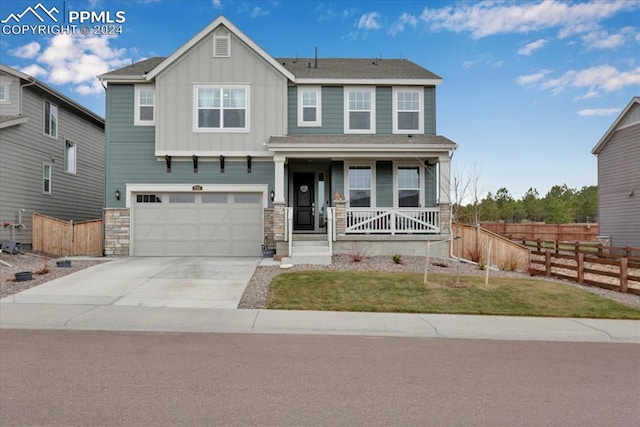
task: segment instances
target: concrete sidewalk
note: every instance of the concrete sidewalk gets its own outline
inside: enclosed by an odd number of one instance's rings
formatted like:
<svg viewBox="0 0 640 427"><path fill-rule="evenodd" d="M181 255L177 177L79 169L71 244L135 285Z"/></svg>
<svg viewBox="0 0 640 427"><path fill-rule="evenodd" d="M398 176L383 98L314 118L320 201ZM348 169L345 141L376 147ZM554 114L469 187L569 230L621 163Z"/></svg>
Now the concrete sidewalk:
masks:
<svg viewBox="0 0 640 427"><path fill-rule="evenodd" d="M640 343L640 321L624 320L514 317L422 314L331 312L159 307L75 304L3 303L0 307L0 328L127 331L161 331L209 333L312 334L444 338L462 338L500 340L517 340Z"/></svg>

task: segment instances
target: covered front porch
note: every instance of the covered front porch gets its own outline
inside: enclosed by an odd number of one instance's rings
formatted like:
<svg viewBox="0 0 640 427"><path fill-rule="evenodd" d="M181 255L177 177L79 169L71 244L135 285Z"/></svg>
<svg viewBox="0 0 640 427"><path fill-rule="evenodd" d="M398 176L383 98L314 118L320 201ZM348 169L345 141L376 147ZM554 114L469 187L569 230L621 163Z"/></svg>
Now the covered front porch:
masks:
<svg viewBox="0 0 640 427"><path fill-rule="evenodd" d="M413 137L394 135L384 136L302 136L272 137L268 145L269 150L274 152L275 178L273 209L273 237L278 255L289 256L296 255L297 242L304 241L326 242L305 245L315 247L301 251L319 255L319 249L328 254L349 252L349 245L366 245L369 253L382 254L391 249L396 253L414 253L411 242L448 239L450 232L450 159L456 145L443 137L422 135Z"/></svg>

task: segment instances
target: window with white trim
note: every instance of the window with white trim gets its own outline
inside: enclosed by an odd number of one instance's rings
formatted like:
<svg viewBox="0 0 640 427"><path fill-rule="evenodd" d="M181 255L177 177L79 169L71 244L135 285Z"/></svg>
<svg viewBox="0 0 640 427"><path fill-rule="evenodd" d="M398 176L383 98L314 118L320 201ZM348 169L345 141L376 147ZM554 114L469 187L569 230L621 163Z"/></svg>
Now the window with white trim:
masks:
<svg viewBox="0 0 640 427"><path fill-rule="evenodd" d="M348 175L347 179L348 183L348 187L349 207L373 207L372 203L373 191L372 192L373 176L372 167L367 165L352 165L348 167Z"/></svg>
<svg viewBox="0 0 640 427"><path fill-rule="evenodd" d="M393 129L394 133L424 133L424 93L423 89L411 88L394 87L393 92Z"/></svg>
<svg viewBox="0 0 640 427"><path fill-rule="evenodd" d="M45 163L43 165L42 177L43 179L43 185L42 189L43 193L50 194L51 194L52 190L52 177L51 173L52 171L51 164Z"/></svg>
<svg viewBox="0 0 640 427"><path fill-rule="evenodd" d="M420 207L420 191L421 187L420 182L420 167L416 166L398 166L396 172L397 196L397 207Z"/></svg>
<svg viewBox="0 0 640 427"><path fill-rule="evenodd" d="M155 117L155 89L153 86L145 85L135 85L135 102L134 125L139 126L150 126L154 125Z"/></svg>
<svg viewBox="0 0 640 427"><path fill-rule="evenodd" d="M64 164L65 172L69 173L74 174L76 173L77 153L77 148L76 144L67 140L65 141Z"/></svg>
<svg viewBox="0 0 640 427"><path fill-rule="evenodd" d="M344 133L375 133L376 129L375 122L375 88L365 88L345 87L345 93L344 97L345 103L345 117L344 121L345 125Z"/></svg>
<svg viewBox="0 0 640 427"><path fill-rule="evenodd" d="M249 85L236 86L220 85L222 86L204 85L196 85L194 88L194 131L199 132L249 132Z"/></svg>
<svg viewBox="0 0 640 427"><path fill-rule="evenodd" d="M0 102L7 102L9 99L9 86L4 84L0 84Z"/></svg>
<svg viewBox="0 0 640 427"><path fill-rule="evenodd" d="M45 100L44 103L44 133L52 137L57 138L58 134L58 109L57 105L49 101Z"/></svg>
<svg viewBox="0 0 640 427"><path fill-rule="evenodd" d="M322 122L321 115L321 87L298 87L298 126L321 126Z"/></svg>

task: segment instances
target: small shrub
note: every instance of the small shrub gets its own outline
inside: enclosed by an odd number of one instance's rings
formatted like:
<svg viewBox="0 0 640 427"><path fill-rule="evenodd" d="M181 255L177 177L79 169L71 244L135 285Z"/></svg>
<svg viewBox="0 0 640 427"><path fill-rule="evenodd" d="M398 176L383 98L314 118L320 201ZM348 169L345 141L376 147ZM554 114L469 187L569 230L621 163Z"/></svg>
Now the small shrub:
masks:
<svg viewBox="0 0 640 427"><path fill-rule="evenodd" d="M466 255L468 259L472 261L477 263L481 262L484 258L485 249L485 245L484 243L480 243L471 247L466 250Z"/></svg>
<svg viewBox="0 0 640 427"><path fill-rule="evenodd" d="M395 264L403 264L402 257L400 254L396 254L392 256L392 259Z"/></svg>
<svg viewBox="0 0 640 427"><path fill-rule="evenodd" d="M348 255L349 258L351 262L361 262L365 259L367 258L367 251L357 246L353 246L350 251Z"/></svg>
<svg viewBox="0 0 640 427"><path fill-rule="evenodd" d="M479 261L478 264L479 271L480 270L484 271L486 269L486 265L481 261Z"/></svg>
<svg viewBox="0 0 640 427"><path fill-rule="evenodd" d="M50 270L48 266L48 255L45 253L43 257L43 265L41 269L36 271L35 272L36 275L42 275L47 274L51 271Z"/></svg>
<svg viewBox="0 0 640 427"><path fill-rule="evenodd" d="M520 258L519 254L515 251L509 251L506 256L501 265L501 269L507 271L515 271L520 264Z"/></svg>

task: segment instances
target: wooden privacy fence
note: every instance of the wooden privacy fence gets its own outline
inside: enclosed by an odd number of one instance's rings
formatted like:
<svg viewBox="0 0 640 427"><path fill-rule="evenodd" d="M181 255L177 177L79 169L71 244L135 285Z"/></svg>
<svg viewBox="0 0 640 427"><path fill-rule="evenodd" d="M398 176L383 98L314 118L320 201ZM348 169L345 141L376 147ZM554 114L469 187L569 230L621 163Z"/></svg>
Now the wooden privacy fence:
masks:
<svg viewBox="0 0 640 427"><path fill-rule="evenodd" d="M504 270L511 270L526 271L529 266L530 252L528 248L497 234L479 227L453 223L452 228L453 235L452 246L452 253L457 257L459 253L461 258L487 265L495 266ZM491 245L490 259L488 262L489 249Z"/></svg>
<svg viewBox="0 0 640 427"><path fill-rule="evenodd" d="M538 239L552 241L596 241L598 234L598 224L592 223L558 224L532 223L500 223L481 223L481 227L504 236L513 240L534 240Z"/></svg>
<svg viewBox="0 0 640 427"><path fill-rule="evenodd" d="M537 242L532 251L531 267L530 271L532 275L542 274L549 277L554 277L608 289L620 291L624 293L628 292L640 295L640 248L625 248L611 247L595 244L561 243L551 247Z"/></svg>
<svg viewBox="0 0 640 427"><path fill-rule="evenodd" d="M43 252L53 256L87 255L102 256L103 252L103 231L102 220L98 219L78 222L60 220L36 213L33 214L32 246L34 251Z"/></svg>

